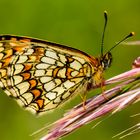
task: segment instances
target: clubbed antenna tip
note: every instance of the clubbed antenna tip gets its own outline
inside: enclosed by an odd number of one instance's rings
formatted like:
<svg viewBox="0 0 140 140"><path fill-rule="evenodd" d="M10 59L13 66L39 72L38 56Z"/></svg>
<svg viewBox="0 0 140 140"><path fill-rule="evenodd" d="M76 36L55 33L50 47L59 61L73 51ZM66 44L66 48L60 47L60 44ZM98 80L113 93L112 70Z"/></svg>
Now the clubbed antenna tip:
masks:
<svg viewBox="0 0 140 140"><path fill-rule="evenodd" d="M136 35L135 34L135 32L131 32L129 35L129 37Z"/></svg>
<svg viewBox="0 0 140 140"><path fill-rule="evenodd" d="M104 15L106 21L107 19L107 11L104 11Z"/></svg>

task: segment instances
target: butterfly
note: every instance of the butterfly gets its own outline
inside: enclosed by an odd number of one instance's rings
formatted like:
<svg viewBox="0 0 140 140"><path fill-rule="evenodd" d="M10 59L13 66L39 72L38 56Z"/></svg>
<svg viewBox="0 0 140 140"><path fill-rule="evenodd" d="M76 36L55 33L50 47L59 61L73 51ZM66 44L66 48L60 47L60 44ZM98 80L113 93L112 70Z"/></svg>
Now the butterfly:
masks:
<svg viewBox="0 0 140 140"><path fill-rule="evenodd" d="M85 53L77 49L54 43L42 40L32 38L28 37L24 37L11 35L1 35L0 38L0 86L4 91L7 95L13 97L19 104L32 112L37 114L41 114L48 111L56 108L66 101L68 101L70 98L78 93L85 93L91 89L95 86L100 84L103 80L103 74L104 70L108 68L111 64L112 60L112 55L109 51L100 57L96 58Z"/></svg>

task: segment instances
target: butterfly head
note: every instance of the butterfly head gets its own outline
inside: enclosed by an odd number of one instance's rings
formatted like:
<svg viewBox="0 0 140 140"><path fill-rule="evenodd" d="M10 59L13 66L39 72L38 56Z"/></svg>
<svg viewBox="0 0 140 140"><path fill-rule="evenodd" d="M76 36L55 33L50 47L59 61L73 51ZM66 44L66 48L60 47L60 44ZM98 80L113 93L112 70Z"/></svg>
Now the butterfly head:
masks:
<svg viewBox="0 0 140 140"><path fill-rule="evenodd" d="M107 53L100 58L100 65L102 66L103 70L105 70L111 66L112 60L112 54L109 52Z"/></svg>

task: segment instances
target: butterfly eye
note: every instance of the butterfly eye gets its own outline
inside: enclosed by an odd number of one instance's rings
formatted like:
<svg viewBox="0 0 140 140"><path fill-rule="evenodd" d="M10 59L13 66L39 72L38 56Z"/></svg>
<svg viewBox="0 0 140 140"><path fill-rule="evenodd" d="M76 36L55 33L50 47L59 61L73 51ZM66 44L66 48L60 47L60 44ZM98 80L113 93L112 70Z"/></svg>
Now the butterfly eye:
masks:
<svg viewBox="0 0 140 140"><path fill-rule="evenodd" d="M103 57L101 61L102 66L104 70L108 68L108 66L109 68L112 62L112 55L109 51L108 53L106 53Z"/></svg>

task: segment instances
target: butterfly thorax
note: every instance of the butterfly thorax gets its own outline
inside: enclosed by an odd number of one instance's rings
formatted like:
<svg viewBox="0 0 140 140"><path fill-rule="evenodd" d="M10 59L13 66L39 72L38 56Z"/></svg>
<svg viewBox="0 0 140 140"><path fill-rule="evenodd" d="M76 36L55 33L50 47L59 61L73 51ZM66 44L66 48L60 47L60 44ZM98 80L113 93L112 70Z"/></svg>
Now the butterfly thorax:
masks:
<svg viewBox="0 0 140 140"><path fill-rule="evenodd" d="M103 74L106 69L110 67L112 60L112 56L110 52L109 52L104 55L98 58L96 58L92 57L91 63L92 67L92 77L90 82L89 83L88 89L90 90L91 89L95 87L100 85L104 80L104 78Z"/></svg>

